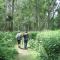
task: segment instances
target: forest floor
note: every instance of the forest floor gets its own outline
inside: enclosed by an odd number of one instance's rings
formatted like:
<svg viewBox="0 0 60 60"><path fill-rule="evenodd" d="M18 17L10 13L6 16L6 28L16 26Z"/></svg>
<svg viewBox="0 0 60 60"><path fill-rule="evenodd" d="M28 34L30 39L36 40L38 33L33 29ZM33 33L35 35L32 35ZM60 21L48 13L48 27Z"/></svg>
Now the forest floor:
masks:
<svg viewBox="0 0 60 60"><path fill-rule="evenodd" d="M29 48L25 50L22 48L23 49L18 48L18 45L15 46L16 51L17 49L18 55L16 60L36 60L37 56L37 52Z"/></svg>

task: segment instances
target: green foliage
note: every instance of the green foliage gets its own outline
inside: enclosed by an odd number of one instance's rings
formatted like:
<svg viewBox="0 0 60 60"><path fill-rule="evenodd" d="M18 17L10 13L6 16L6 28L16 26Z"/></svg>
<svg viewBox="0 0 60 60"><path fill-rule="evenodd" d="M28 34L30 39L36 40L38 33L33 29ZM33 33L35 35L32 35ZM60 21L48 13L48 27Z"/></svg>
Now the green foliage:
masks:
<svg viewBox="0 0 60 60"><path fill-rule="evenodd" d="M54 23L54 27L57 28L55 29L60 28L60 7L57 9L58 13L57 18L56 16Z"/></svg>
<svg viewBox="0 0 60 60"><path fill-rule="evenodd" d="M31 39L36 39L37 32L30 32L29 35Z"/></svg>
<svg viewBox="0 0 60 60"><path fill-rule="evenodd" d="M15 37L15 33L13 32L14 33L10 32L0 32L0 59L3 60L15 60L17 53L15 49L14 48L15 42L16 44Z"/></svg>
<svg viewBox="0 0 60 60"><path fill-rule="evenodd" d="M3 47L1 45L0 50L0 59L9 60L15 60L15 58L17 54L16 50L11 48Z"/></svg>
<svg viewBox="0 0 60 60"><path fill-rule="evenodd" d="M48 60L52 60L50 59L54 60L58 60L58 56L60 53L60 30L56 31L48 31L42 32L37 34L36 40L34 40L30 41L34 43L32 44L35 46L30 45L38 52L39 52L38 56L39 60L46 60L44 59ZM30 44L31 44L32 43L30 43Z"/></svg>
<svg viewBox="0 0 60 60"><path fill-rule="evenodd" d="M0 21L4 20L3 19L5 7L4 9L4 2L5 4L4 0L0 0Z"/></svg>
<svg viewBox="0 0 60 60"><path fill-rule="evenodd" d="M29 40L30 38L29 42L30 46L32 49L35 48L35 44L34 44L36 39L37 33L38 32L30 32L29 35Z"/></svg>
<svg viewBox="0 0 60 60"><path fill-rule="evenodd" d="M21 0L11 0L3 1L5 0L0 0L0 22L3 22L1 23L0 24L0 30L12 30L12 26L15 31L18 30L24 31L25 30L32 31L30 30L36 31L36 30L51 29L59 29L60 27L60 18L59 20L60 14L59 16L60 12L59 10L60 10L58 5L57 5L56 0L25 0L27 1ZM8 18L6 21L7 15L10 16L10 20L7 24L7 22ZM55 16L56 12L58 13L56 18L56 16ZM12 1L14 1L13 3L13 7L11 4L12 4ZM13 20L13 24L11 21L11 20ZM11 11L12 6L13 8ZM9 7L6 6L10 5L9 6ZM13 15L14 16L11 15L12 13ZM57 6L58 8L55 7ZM9 9L9 14L8 12Z"/></svg>

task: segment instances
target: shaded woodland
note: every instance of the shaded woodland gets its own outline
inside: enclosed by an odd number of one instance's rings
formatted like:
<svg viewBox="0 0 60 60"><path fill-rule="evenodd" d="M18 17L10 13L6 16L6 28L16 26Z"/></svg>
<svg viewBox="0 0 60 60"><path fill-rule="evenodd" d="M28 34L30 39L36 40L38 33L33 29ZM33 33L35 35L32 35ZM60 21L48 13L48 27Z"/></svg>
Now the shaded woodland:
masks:
<svg viewBox="0 0 60 60"><path fill-rule="evenodd" d="M59 29L60 27L60 1L56 0L0 0L0 30L3 31L15 31L19 30L24 31L26 30L31 31L37 31L49 29L48 30L50 29L51 30Z"/></svg>

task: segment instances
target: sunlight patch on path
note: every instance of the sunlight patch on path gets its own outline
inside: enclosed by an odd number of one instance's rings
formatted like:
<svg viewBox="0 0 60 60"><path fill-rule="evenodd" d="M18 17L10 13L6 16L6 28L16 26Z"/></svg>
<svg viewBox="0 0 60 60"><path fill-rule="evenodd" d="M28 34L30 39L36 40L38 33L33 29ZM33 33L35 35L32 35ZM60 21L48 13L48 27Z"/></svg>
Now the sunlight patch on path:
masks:
<svg viewBox="0 0 60 60"><path fill-rule="evenodd" d="M27 50L22 49L18 48L18 45L16 45L15 48L17 50L18 54L17 60L36 60L37 53L34 51L28 48Z"/></svg>
<svg viewBox="0 0 60 60"><path fill-rule="evenodd" d="M29 55L28 50L26 50L18 48L18 46L16 44L16 49L19 54L24 55Z"/></svg>

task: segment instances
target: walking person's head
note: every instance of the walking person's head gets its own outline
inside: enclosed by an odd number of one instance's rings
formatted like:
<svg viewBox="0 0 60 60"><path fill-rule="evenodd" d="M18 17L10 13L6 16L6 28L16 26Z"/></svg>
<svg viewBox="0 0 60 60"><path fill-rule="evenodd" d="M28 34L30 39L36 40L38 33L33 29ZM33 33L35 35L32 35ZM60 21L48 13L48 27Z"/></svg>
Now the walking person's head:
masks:
<svg viewBox="0 0 60 60"><path fill-rule="evenodd" d="M25 33L28 33L26 29Z"/></svg>
<svg viewBox="0 0 60 60"><path fill-rule="evenodd" d="M16 33L20 33L20 31L19 31Z"/></svg>

